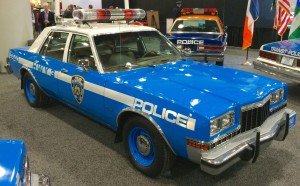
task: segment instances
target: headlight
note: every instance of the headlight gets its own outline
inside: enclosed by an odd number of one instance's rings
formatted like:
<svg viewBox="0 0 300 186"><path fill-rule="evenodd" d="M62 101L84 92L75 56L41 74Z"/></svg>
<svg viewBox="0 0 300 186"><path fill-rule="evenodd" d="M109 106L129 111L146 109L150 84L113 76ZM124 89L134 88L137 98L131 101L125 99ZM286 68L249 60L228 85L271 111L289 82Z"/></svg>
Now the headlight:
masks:
<svg viewBox="0 0 300 186"><path fill-rule="evenodd" d="M282 100L284 96L284 90L285 89L281 88L277 90L271 94L270 103L273 104L274 104Z"/></svg>
<svg viewBox="0 0 300 186"><path fill-rule="evenodd" d="M229 111L229 112L221 116L210 121L210 136L214 135L221 131L226 129L234 124L234 111Z"/></svg>

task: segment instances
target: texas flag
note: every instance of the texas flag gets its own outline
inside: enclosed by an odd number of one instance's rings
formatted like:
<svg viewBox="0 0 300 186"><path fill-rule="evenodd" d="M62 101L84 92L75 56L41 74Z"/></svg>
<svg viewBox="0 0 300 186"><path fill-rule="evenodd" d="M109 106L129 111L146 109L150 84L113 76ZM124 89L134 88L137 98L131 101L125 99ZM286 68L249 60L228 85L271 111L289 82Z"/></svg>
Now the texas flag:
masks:
<svg viewBox="0 0 300 186"><path fill-rule="evenodd" d="M254 22L258 19L259 15L259 5L258 0L248 0L248 3L247 8L245 21L244 25L243 40L243 44L242 48L245 49L251 46L252 44L253 33L254 27Z"/></svg>

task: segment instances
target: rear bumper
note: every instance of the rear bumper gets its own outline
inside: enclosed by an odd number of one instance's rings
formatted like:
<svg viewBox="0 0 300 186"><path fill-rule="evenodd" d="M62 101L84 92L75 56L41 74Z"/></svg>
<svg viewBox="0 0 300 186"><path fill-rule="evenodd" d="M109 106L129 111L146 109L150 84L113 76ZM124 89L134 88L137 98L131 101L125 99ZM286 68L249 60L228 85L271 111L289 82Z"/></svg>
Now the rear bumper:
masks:
<svg viewBox="0 0 300 186"><path fill-rule="evenodd" d="M258 128L243 133L236 136L223 144L220 145L211 150L207 151L202 151L192 147L187 146L187 150L190 160L196 163L198 163L203 171L213 175L217 175L221 173L227 169L240 160L243 160L251 162L255 162L259 155L260 150L266 148L270 143L274 139L279 141L283 141L288 134L289 128L294 126L296 122L296 112L288 108L284 108L271 116Z"/></svg>
<svg viewBox="0 0 300 186"><path fill-rule="evenodd" d="M278 63L267 60L262 59L258 58L257 60L253 62L253 65L255 69L268 73L272 75L280 77L286 79L292 80L298 82L300 82L300 71L293 69L293 67L286 66Z"/></svg>
<svg viewBox="0 0 300 186"><path fill-rule="evenodd" d="M194 53L190 55L186 54L187 57L194 60L199 61L220 61L220 62L224 60L224 53L213 54L201 53Z"/></svg>
<svg viewBox="0 0 300 186"><path fill-rule="evenodd" d="M9 72L9 74L13 73L13 72L9 63L9 58L7 58L7 64L4 66L8 74Z"/></svg>

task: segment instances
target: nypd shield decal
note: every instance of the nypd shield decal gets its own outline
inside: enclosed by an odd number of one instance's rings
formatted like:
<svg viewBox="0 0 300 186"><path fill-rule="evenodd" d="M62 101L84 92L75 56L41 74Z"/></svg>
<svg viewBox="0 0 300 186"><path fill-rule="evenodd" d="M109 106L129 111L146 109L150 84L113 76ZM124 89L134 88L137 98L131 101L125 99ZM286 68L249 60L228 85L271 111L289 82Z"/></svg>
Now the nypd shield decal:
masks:
<svg viewBox="0 0 300 186"><path fill-rule="evenodd" d="M77 75L73 75L75 76L72 76L71 83L72 92L74 96L74 97L78 103L79 104L81 104L82 101L84 96L84 81L85 81L83 77Z"/></svg>

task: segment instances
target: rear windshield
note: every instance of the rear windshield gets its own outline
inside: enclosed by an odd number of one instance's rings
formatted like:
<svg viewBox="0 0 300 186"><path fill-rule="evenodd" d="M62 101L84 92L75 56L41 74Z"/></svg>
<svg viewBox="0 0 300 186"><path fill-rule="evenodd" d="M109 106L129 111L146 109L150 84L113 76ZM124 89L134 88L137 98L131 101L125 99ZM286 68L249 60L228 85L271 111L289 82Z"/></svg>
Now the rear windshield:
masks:
<svg viewBox="0 0 300 186"><path fill-rule="evenodd" d="M173 27L172 26L171 32L212 32L219 33L220 31L220 29L217 22L214 20L177 20Z"/></svg>

